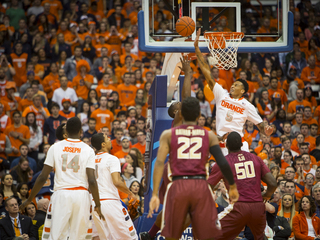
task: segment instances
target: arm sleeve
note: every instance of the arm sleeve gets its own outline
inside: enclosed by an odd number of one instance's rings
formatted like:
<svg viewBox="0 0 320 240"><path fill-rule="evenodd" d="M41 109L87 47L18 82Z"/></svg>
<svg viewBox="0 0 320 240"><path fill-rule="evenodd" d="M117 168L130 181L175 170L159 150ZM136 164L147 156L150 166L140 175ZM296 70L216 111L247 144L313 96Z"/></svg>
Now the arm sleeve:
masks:
<svg viewBox="0 0 320 240"><path fill-rule="evenodd" d="M249 120L255 124L256 125L264 121L262 119L259 115L255 108L252 104L248 102L248 120Z"/></svg>
<svg viewBox="0 0 320 240"><path fill-rule="evenodd" d="M9 138L7 135L6 137L5 152L6 154L10 154L12 151L11 143Z"/></svg>
<svg viewBox="0 0 320 240"><path fill-rule="evenodd" d="M89 158L88 159L86 167L87 168L95 169L95 155L93 149L90 148Z"/></svg>
<svg viewBox="0 0 320 240"><path fill-rule="evenodd" d="M234 184L234 180L232 171L229 164L223 155L221 149L219 145L215 145L211 147L210 148L210 152L216 160L217 165L218 165L223 175L228 182L230 186Z"/></svg>
<svg viewBox="0 0 320 240"><path fill-rule="evenodd" d="M121 166L120 161L117 157L113 156L114 157L110 158L110 173L118 172L121 173Z"/></svg>
<svg viewBox="0 0 320 240"><path fill-rule="evenodd" d="M225 91L221 86L221 85L216 83L214 86L213 90L214 98L216 102L217 104L221 98L225 95Z"/></svg>
<svg viewBox="0 0 320 240"><path fill-rule="evenodd" d="M54 168L54 153L55 145L53 145L49 148L44 164L49 166L53 168Z"/></svg>

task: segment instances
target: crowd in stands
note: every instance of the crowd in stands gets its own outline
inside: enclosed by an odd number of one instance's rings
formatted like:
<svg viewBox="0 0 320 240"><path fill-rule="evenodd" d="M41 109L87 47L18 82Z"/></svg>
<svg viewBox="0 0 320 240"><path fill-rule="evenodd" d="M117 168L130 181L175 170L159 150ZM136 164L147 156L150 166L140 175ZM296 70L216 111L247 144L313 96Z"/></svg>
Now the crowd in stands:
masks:
<svg viewBox="0 0 320 240"><path fill-rule="evenodd" d="M144 159L146 140L146 122L148 93L155 75L161 73L165 53L146 53L139 51L137 14L141 7L141 0L120 1L90 0L28 0L24 1L8 0L0 3L0 161L1 175L0 200L0 214L3 218L15 210L15 206L25 200L43 166L47 151L52 144L67 137L62 126L70 118L76 116L81 119L83 132L82 140L89 145L93 135L100 131L112 139L112 154L120 159L123 180L130 189L141 200L135 201L120 193L121 198L128 207L131 218L136 219L143 211L143 190L145 186L145 175ZM291 0L290 9L294 14L294 50L288 53L242 53L238 55L239 68L227 70L212 69L212 76L227 92L235 80L241 78L249 83L249 91L245 97L254 104L262 118L272 126L275 132L269 137L261 134L249 120L244 127L245 137L253 153L258 155L270 169L280 185L267 207L268 225L275 235L274 239L319 239L320 231L320 133L320 108L313 92L314 86L320 85L320 2L313 6L309 0L303 0L298 4ZM192 95L200 100L201 114L198 125L215 132L215 101L208 102L203 92L205 81L195 59L192 63ZM256 9L247 4L242 6L246 16L242 20L242 30L246 33L273 33L277 28L276 13L270 8L264 8L262 14L256 14ZM33 219L42 219L48 205L47 201L37 201L42 198L50 198L54 177L52 173L35 201L27 207L24 213ZM173 17L161 0L156 5L155 27L158 32L173 32L172 26L167 22ZM222 207L228 204L227 193L221 184L216 193L218 202ZM216 22L216 30L230 31L225 15ZM259 41L276 41L268 36L250 40ZM246 229L243 235L250 240L250 229ZM159 39L171 41L170 36Z"/></svg>

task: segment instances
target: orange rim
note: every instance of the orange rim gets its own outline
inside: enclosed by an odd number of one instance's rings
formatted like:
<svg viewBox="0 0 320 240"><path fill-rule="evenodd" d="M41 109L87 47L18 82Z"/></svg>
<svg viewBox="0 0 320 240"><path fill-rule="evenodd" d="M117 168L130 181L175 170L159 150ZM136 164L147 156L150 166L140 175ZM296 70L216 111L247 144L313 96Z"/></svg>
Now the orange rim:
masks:
<svg viewBox="0 0 320 240"><path fill-rule="evenodd" d="M208 38L206 37L207 35L209 39L211 39L210 36L214 36L215 38L220 39L223 37L224 37L224 38L229 40L234 38L234 35L238 35L237 39L238 38L242 37L241 38L241 40L244 36L244 33L242 32L205 32L204 35L205 38Z"/></svg>

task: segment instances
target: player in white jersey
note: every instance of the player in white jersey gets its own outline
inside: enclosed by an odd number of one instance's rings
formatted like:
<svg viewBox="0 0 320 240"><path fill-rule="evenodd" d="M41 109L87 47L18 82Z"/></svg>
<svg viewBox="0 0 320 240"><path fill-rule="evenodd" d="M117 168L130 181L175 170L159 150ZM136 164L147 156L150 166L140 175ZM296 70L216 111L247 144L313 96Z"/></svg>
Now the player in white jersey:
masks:
<svg viewBox="0 0 320 240"><path fill-rule="evenodd" d="M205 60L199 48L198 43L201 31L200 27L199 29L194 44L198 62L201 70L204 75L207 82L214 95L216 103L216 129L217 133L221 138L219 139L223 140L223 144L220 145L225 156L229 153L225 145L225 140L228 134L229 133L234 131L239 133L243 139L243 127L247 120L252 121L258 128L261 134L265 134L269 136L272 134L273 130L269 125L265 125L255 108L250 102L246 100L243 96L248 90L248 84L245 80L239 79L233 83L230 89L230 93L227 93L220 85L216 83L211 73L209 65ZM248 143L243 140L243 146L240 150L249 151Z"/></svg>
<svg viewBox="0 0 320 240"><path fill-rule="evenodd" d="M101 206L101 210L107 221L102 221L96 213L93 214L93 219L97 232L93 228L93 239L95 240L95 237L99 236L101 240L109 239L112 240L137 240L138 237L132 221L127 211L123 206L120 201L118 189L123 192L129 195L129 197L135 198L133 194L122 180L120 174L121 170L120 161L116 156L109 154L112 145L110 139L102 133L94 134L91 140L92 145L96 150L97 152L95 160L96 173L97 181L99 189Z"/></svg>
<svg viewBox="0 0 320 240"><path fill-rule="evenodd" d="M68 135L68 139L56 143L49 148L43 169L36 181L28 199L19 208L24 209L33 199L42 187L48 178L50 172L55 168L55 174L54 191L48 209L43 231L42 240L65 240L69 234L69 240L80 240L91 239L91 201L88 189L89 187L95 202L95 210L102 219L105 219L101 213L98 186L95 177L95 155L93 149L86 144L79 140L81 133L81 122L77 116L69 119L66 125L66 131Z"/></svg>

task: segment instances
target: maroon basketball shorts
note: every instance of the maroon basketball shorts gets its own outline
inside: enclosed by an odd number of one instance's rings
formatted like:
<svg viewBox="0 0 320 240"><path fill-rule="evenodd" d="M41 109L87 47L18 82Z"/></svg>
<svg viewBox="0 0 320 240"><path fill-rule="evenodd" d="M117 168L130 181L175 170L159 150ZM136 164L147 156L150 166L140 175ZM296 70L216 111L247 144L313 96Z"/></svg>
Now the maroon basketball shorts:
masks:
<svg viewBox="0 0 320 240"><path fill-rule="evenodd" d="M159 194L160 204L163 204L164 201L164 197L166 192L167 186L171 181L170 179L169 181L168 174L168 164L165 164L165 167L163 173L163 180L159 189Z"/></svg>
<svg viewBox="0 0 320 240"><path fill-rule="evenodd" d="M185 218L189 212L191 220L194 235L199 239L204 239L215 238L221 234L219 229L220 225L218 221L215 204L211 190L206 180L198 179L179 179L181 180L176 180L169 184L167 190L164 201L163 216L163 221L161 234L167 238L172 238L179 239L184 231Z"/></svg>
<svg viewBox="0 0 320 240"><path fill-rule="evenodd" d="M219 213L219 218L221 225L222 230L222 234L219 238L215 238L215 240L231 240L235 239L237 235L241 232L243 228L247 225L251 230L255 240L264 240L264 231L266 224L266 219L265 204L262 202L237 202L233 205L233 209L230 204L223 212Z"/></svg>

